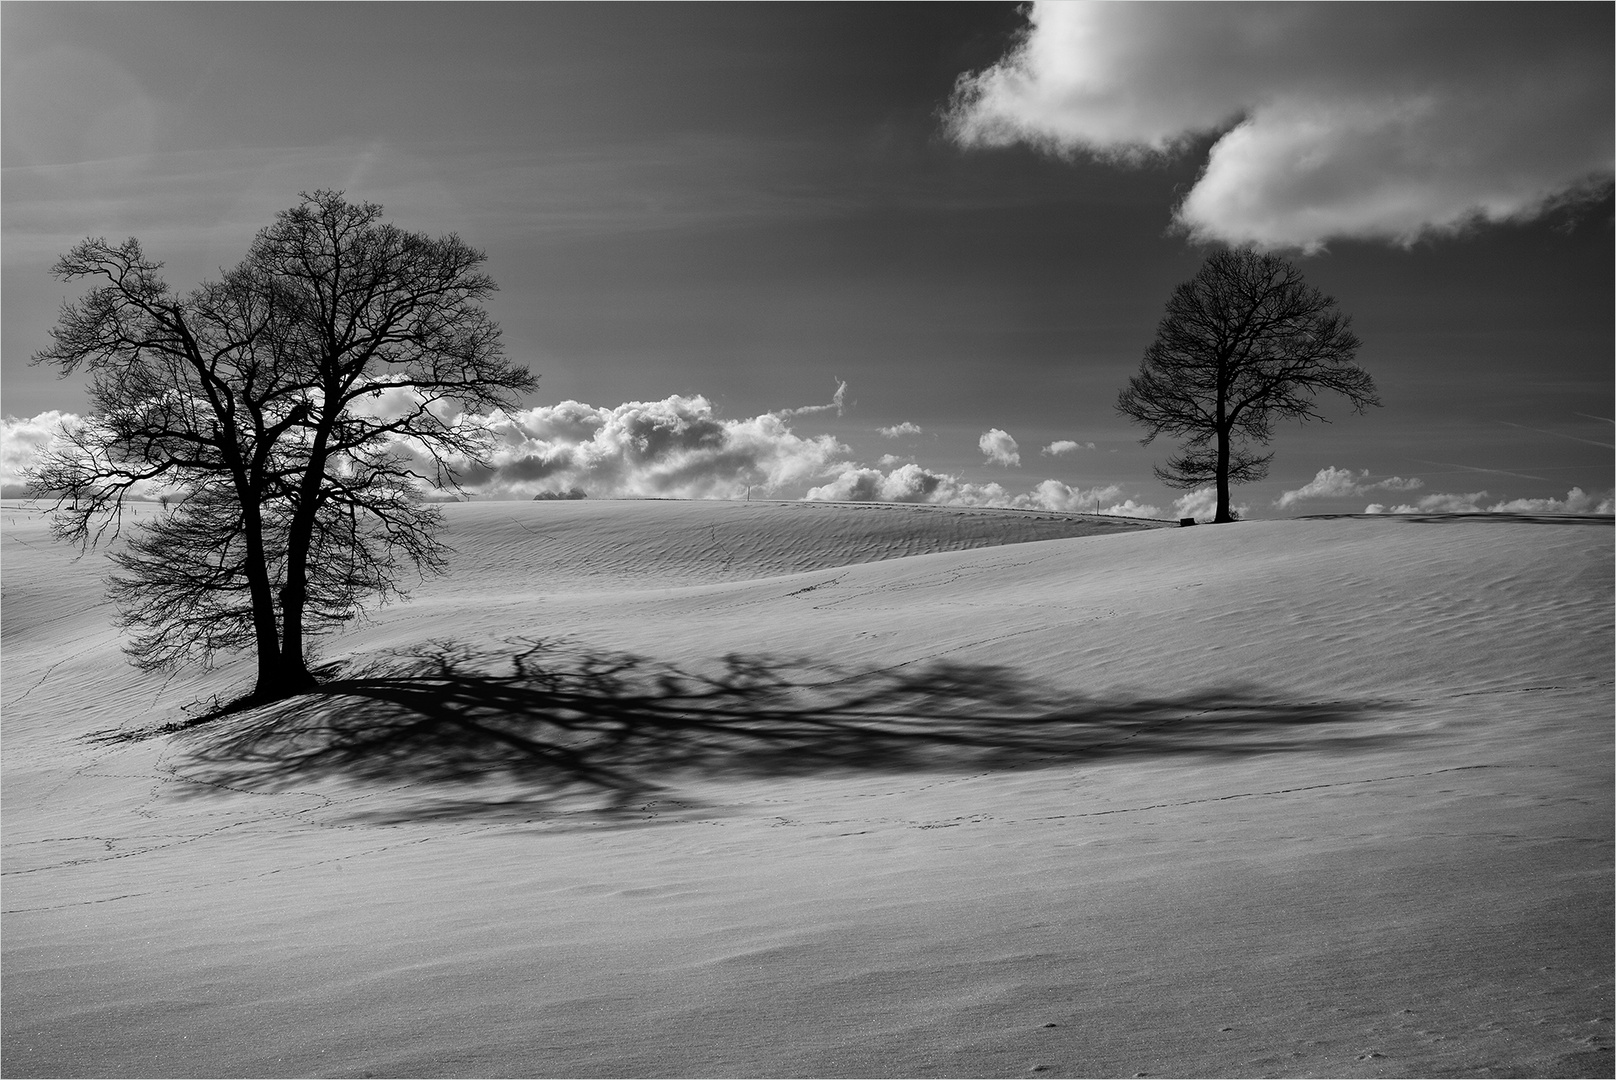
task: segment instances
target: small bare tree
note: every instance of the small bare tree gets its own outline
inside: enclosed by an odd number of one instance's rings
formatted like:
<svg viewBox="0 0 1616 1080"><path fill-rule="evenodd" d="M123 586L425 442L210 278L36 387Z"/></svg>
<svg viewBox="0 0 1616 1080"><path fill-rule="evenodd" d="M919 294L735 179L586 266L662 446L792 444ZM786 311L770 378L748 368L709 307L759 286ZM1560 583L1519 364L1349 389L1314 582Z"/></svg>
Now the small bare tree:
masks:
<svg viewBox="0 0 1616 1080"><path fill-rule="evenodd" d="M88 296L64 306L50 346L33 359L68 372L88 370L91 416L65 431L62 445L42 459L30 480L36 492L57 497L51 513L55 536L84 548L121 529L123 504L142 485L172 493L173 510L138 528L118 551L110 590L133 637L126 651L139 666L164 669L187 661L209 662L218 651L254 648L259 662L254 700L269 700L314 688L304 655L308 637L359 615L368 600L399 594L404 570L433 574L444 566L438 511L420 500L422 482L456 488L455 467L486 461L491 435L476 416L515 405L516 395L536 385L529 371L504 360L497 327L480 305L496 286L480 268L486 257L453 235L435 239L382 224L380 205L347 202L339 191L309 194L258 234L241 265L183 296L168 288L137 242L84 241L53 268L61 280L100 279Z"/></svg>
<svg viewBox="0 0 1616 1080"><path fill-rule="evenodd" d="M1216 522L1231 522L1230 486L1263 479L1273 454L1260 455L1252 448L1269 443L1275 418L1325 419L1315 406L1320 390L1343 394L1358 413L1380 404L1371 376L1352 362L1361 341L1350 331L1350 318L1338 312L1333 298L1306 284L1296 267L1279 257L1238 248L1211 255L1193 278L1176 288L1139 371L1119 395L1117 411L1148 428L1145 445L1161 434L1184 438L1179 454L1154 471L1163 483L1183 489L1216 484Z"/></svg>

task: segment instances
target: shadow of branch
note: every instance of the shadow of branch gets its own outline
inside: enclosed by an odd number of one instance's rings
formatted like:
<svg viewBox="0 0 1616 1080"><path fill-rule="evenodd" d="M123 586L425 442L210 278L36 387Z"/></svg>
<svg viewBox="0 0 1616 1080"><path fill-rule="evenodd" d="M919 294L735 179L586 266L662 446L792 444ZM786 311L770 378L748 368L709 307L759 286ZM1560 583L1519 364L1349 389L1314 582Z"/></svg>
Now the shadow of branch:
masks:
<svg viewBox="0 0 1616 1080"><path fill-rule="evenodd" d="M473 786L504 779L519 784L521 808L540 812L580 793L592 794L609 811L624 811L683 776L780 777L840 773L1010 769L1132 755L1191 753L1241 755L1309 748L1361 748L1389 736L1355 730L1349 725L1387 712L1389 704L1369 702L1284 702L1241 687L1161 699L1107 701L1041 692L1008 668L954 663L855 671L770 657L727 655L714 673L702 674L620 653L600 653L530 640L503 654L479 653L449 641L385 659L327 682L320 691L182 732L183 771L198 785L265 791L329 777L388 785L460 786L468 798L421 808L421 815L476 814L514 801L476 798Z"/></svg>

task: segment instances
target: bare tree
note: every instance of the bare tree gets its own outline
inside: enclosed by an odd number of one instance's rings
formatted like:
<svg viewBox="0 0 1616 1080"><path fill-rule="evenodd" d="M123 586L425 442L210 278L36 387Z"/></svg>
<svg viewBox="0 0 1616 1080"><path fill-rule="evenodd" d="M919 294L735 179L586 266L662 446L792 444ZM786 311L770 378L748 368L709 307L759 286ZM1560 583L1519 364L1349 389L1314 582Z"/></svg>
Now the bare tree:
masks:
<svg viewBox="0 0 1616 1080"><path fill-rule="evenodd" d="M50 346L33 361L90 374L91 417L66 431L60 448L43 457L30 480L36 491L57 496L51 517L56 536L84 548L121 531L125 500L142 488L159 487L175 496L174 510L136 528L119 551L110 590L133 637L126 652L142 667L166 668L188 661L208 662L217 651L255 648L259 666L253 699L270 700L314 687L304 654L309 637L359 615L367 601L399 595L404 570L433 574L444 567L438 511L420 500L423 482L458 489L455 467L486 461L491 435L476 416L515 406L515 395L536 385L532 374L504 359L497 326L480 305L496 286L481 269L486 257L454 236L430 238L380 222L382 207L323 190L307 196L258 234L241 265L183 296L169 289L135 239L118 246L87 239L55 264L56 277L104 281L79 301L64 306Z"/></svg>
<svg viewBox="0 0 1616 1080"><path fill-rule="evenodd" d="M1139 371L1119 395L1117 411L1148 428L1145 445L1161 434L1184 438L1179 454L1154 470L1161 482L1183 489L1216 484L1216 522L1231 522L1230 486L1264 478L1273 454L1260 455L1252 448L1269 443L1275 418L1325 419L1315 406L1320 390L1343 394L1358 413L1380 404L1371 376L1352 362L1361 341L1350 331L1350 318L1336 311L1335 300L1306 283L1293 265L1277 256L1240 249L1220 251L1209 257L1194 277L1176 288Z"/></svg>

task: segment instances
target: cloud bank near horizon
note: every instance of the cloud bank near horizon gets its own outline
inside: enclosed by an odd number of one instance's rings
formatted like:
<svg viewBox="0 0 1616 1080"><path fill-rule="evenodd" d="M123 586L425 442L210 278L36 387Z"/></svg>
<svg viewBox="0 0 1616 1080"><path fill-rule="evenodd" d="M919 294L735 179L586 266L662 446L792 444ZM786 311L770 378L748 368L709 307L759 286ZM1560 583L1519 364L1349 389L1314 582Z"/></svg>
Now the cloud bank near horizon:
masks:
<svg viewBox="0 0 1616 1080"><path fill-rule="evenodd" d="M1209 522L1215 520L1217 505L1217 495L1215 486L1208 486L1190 491L1176 500L1173 505L1173 516L1180 519L1193 518L1200 522ZM1231 504L1230 510L1239 518L1245 518L1249 511L1249 504Z"/></svg>
<svg viewBox="0 0 1616 1080"><path fill-rule="evenodd" d="M1159 518L1159 508L1125 496L1119 483L1080 488L1049 478L1026 491L1015 493L998 483L978 484L886 454L876 469L853 460L850 448L830 434L802 435L792 429L789 418L837 409L847 384L841 383L831 405L779 410L744 419L720 418L710 400L700 395L673 395L658 401L636 401L609 408L571 401L473 419L489 424L495 443L484 465L460 464L460 480L468 495L485 499L523 499L578 490L597 498L645 497L741 499L753 491L769 496L790 488L806 489L806 500L877 501L1101 513ZM28 418L0 419L0 496L25 497L24 471L52 441L60 425L80 418L55 411ZM433 471L423 452L402 440L394 449L425 473ZM387 394L367 407L380 416L397 412L411 404ZM1019 459L1013 439L990 440L1003 457Z"/></svg>
<svg viewBox="0 0 1616 1080"><path fill-rule="evenodd" d="M1032 145L1052 153L1133 166L1180 152L1198 138L1215 137L1204 170L1174 213L1175 224L1196 241L1317 250L1330 239L1369 239L1408 245L1425 235L1454 233L1479 222L1527 221L1566 201L1600 196L1610 188L1613 152L1609 9L1602 6L1389 5L1368 18L1353 5L1163 5L1035 1L1020 41L996 65L960 76L947 116L948 133L962 146Z"/></svg>
<svg viewBox="0 0 1616 1080"><path fill-rule="evenodd" d="M1378 503L1367 505L1364 514L1463 513L1538 513L1584 515L1609 515L1616 511L1616 499L1609 495L1602 498L1590 495L1578 487L1572 487L1564 499L1551 498L1501 500L1488 505L1483 504L1490 494L1485 491L1455 494L1437 493L1426 496L1411 504L1401 504L1389 507Z"/></svg>
<svg viewBox="0 0 1616 1080"><path fill-rule="evenodd" d="M52 410L28 418L5 417L0 420L0 498L23 498L28 494L24 478L26 472L42 454L57 442L63 424L77 424L81 418L75 414Z"/></svg>
<svg viewBox="0 0 1616 1080"><path fill-rule="evenodd" d="M886 454L877 468L852 460L850 449L830 434L798 435L786 420L801 410L781 410L743 419L724 419L702 395L673 395L655 402L629 402L609 409L571 401L486 418L497 440L486 467L463 467L462 483L473 498L525 499L579 489L596 498L744 498L750 489L767 496L795 486L807 500L890 502L1090 513L1149 518L1213 517L1215 489L1201 488L1176 498L1169 511L1126 494L1120 483L1101 483L1085 488L1050 478L1018 493L997 482L977 483ZM1369 504L1364 513L1527 513L1612 514L1614 497L1572 488L1564 498L1491 499L1487 492L1427 495L1416 502L1395 505ZM24 472L55 439L61 424L79 421L78 415L52 410L28 418L0 417L0 498L25 498ZM1307 498L1350 498L1372 490L1411 491L1423 485L1415 477L1369 481L1367 472L1327 467L1301 488L1285 492L1274 504L1286 507ZM159 494L156 488L140 492L144 498ZM410 447L399 443L398 452L410 456ZM1250 507L1233 507L1243 517Z"/></svg>
<svg viewBox="0 0 1616 1080"><path fill-rule="evenodd" d="M1108 484L1083 490L1052 479L1044 480L1027 492L1014 495L996 481L984 484L965 482L954 475L930 470L915 463L907 463L884 473L879 469L854 465L847 467L829 483L809 489L803 499L814 501L882 502L1029 509L1152 518L1161 516L1159 508L1122 498L1122 485Z"/></svg>

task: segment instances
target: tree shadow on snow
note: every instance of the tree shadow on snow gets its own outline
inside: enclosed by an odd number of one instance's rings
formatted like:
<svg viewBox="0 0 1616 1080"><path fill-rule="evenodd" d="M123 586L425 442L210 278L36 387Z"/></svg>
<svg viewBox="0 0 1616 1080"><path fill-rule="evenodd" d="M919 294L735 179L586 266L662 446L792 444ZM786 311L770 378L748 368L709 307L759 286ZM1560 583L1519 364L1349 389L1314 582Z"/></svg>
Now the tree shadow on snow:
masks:
<svg viewBox="0 0 1616 1080"><path fill-rule="evenodd" d="M385 786L432 787L434 798L401 817L557 811L586 795L595 811L627 814L680 777L779 777L862 772L981 771L1180 753L1243 755L1301 749L1362 749L1391 736L1352 730L1352 725L1388 713L1392 705L1372 702L1285 702L1240 688L1157 699L1109 701L1041 692L1005 667L948 663L855 671L765 657L728 655L714 673L695 673L628 654L594 653L555 643L523 642L510 653L477 653L457 643L437 643L330 679L319 692L262 708L185 724L176 763L191 789L277 790L321 779L344 779Z"/></svg>

